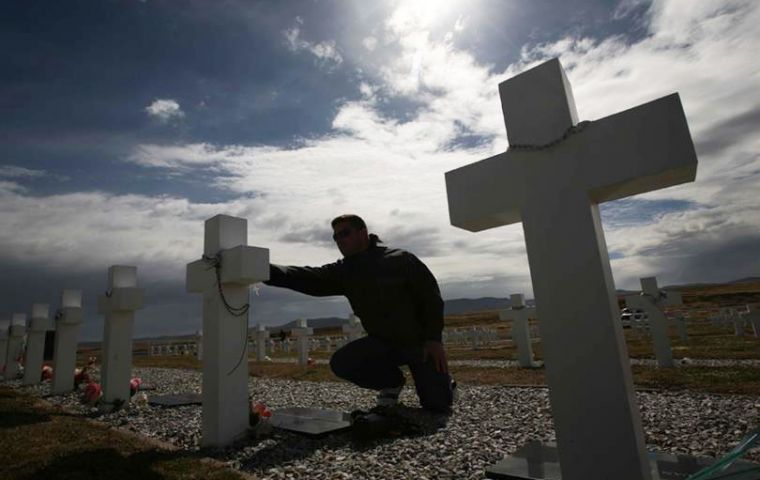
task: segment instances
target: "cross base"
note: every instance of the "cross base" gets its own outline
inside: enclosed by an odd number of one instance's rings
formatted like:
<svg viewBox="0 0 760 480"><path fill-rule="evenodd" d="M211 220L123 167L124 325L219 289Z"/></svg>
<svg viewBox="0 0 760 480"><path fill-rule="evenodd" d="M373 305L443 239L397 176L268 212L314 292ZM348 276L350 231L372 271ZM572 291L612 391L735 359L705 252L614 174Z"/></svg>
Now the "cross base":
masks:
<svg viewBox="0 0 760 480"><path fill-rule="evenodd" d="M320 437L329 434L343 431L351 428L350 414L338 411L313 408L297 407L279 409L274 411L270 421L273 427L306 435L312 437Z"/></svg>
<svg viewBox="0 0 760 480"><path fill-rule="evenodd" d="M514 454L506 457L496 464L486 469L486 478L497 480L562 480L556 444L533 441L527 443ZM677 455L660 452L648 452L649 459L653 480L681 480L715 463L715 459L704 457L694 457L686 455ZM757 478L757 464L743 461L738 461L721 473L734 473L731 480L751 480ZM739 472L752 469L744 475Z"/></svg>

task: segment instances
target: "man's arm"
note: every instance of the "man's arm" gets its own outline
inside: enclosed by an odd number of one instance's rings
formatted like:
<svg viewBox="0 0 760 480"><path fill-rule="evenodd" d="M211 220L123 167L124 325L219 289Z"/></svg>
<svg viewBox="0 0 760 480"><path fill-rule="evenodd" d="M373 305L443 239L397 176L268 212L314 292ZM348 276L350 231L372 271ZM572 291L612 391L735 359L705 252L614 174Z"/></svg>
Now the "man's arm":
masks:
<svg viewBox="0 0 760 480"><path fill-rule="evenodd" d="M424 331L424 340L441 342L443 323L443 313L444 305L436 279L424 263L412 254L408 254L409 266L408 276L409 280L416 304L420 307Z"/></svg>
<svg viewBox="0 0 760 480"><path fill-rule="evenodd" d="M341 278L339 263L333 263L318 267L304 267L286 266L270 264L270 280L263 282L267 285L288 288L306 294L314 296L322 296L343 295L344 293Z"/></svg>

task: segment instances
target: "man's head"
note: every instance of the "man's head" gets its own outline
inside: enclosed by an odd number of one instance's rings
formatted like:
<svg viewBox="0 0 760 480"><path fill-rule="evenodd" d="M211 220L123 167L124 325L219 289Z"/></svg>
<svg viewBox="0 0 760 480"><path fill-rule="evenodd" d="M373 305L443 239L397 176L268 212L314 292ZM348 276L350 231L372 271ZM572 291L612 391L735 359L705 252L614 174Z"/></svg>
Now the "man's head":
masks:
<svg viewBox="0 0 760 480"><path fill-rule="evenodd" d="M364 251L370 246L370 240L366 225L363 219L357 215L349 214L339 216L332 220L331 225L333 229L333 238L344 257L348 257Z"/></svg>

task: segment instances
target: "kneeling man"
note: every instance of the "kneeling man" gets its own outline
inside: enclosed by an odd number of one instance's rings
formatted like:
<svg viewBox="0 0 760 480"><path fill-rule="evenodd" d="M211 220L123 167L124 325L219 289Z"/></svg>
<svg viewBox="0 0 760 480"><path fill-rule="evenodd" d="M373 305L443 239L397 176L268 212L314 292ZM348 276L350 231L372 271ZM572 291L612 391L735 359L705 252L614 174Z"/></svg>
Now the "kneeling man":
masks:
<svg viewBox="0 0 760 480"><path fill-rule="evenodd" d="M446 356L441 340L443 324L443 303L436 280L428 268L414 255L406 251L380 246L377 235L369 234L364 220L357 215L342 215L332 220L333 238L344 258L336 262L317 267L302 267L271 265L269 285L287 288L313 296L345 295L368 335L349 343L335 352L330 361L331 369L336 375L361 387L378 391L378 406L391 406L395 404L406 381L399 366L407 365L410 369L421 405L426 410L443 413L449 412L453 400L452 382L449 375Z"/></svg>

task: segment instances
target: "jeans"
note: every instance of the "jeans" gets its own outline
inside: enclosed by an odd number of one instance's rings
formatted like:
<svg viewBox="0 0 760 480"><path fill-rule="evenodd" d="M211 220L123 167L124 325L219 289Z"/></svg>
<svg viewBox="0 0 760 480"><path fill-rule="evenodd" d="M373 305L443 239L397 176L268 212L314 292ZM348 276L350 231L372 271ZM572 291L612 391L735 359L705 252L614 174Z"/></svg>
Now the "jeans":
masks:
<svg viewBox="0 0 760 480"><path fill-rule="evenodd" d="M446 373L438 372L430 359L423 361L423 346L404 348L395 347L376 337L367 336L348 343L334 353L330 361L330 366L335 375L360 387L375 390L398 387L404 384L404 375L398 366L407 365L410 369L421 406L425 409L437 412L447 412L452 403L451 377Z"/></svg>

